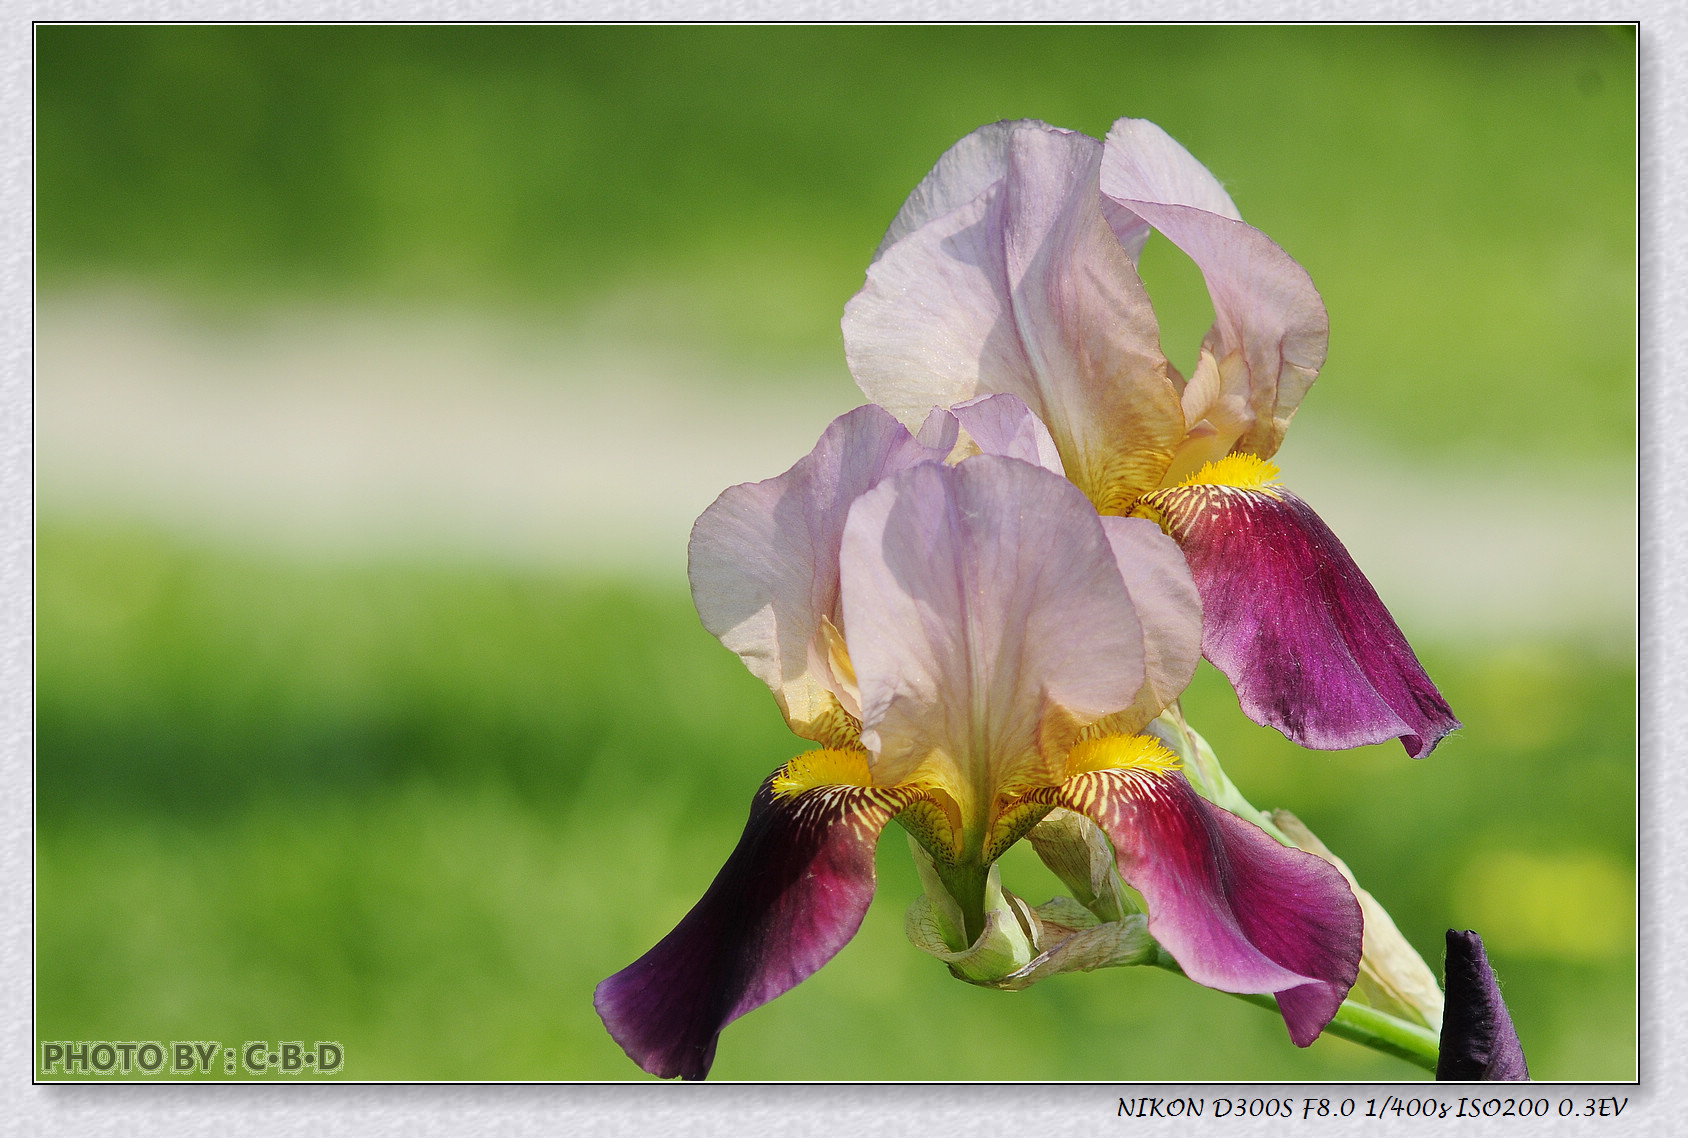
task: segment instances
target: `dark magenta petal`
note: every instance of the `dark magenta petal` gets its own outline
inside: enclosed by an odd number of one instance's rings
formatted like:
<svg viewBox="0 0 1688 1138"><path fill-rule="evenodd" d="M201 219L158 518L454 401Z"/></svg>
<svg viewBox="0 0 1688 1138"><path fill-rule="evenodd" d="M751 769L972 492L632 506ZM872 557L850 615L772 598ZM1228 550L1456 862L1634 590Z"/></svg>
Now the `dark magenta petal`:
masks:
<svg viewBox="0 0 1688 1138"><path fill-rule="evenodd" d="M1203 603L1203 654L1231 679L1245 714L1258 723L1275 727L1297 743L1316 749L1342 749L1400 737L1410 757L1422 757L1459 724L1377 594L1339 540L1306 503L1280 488L1258 489L1197 484L1156 491L1143 499L1183 549Z"/></svg>
<svg viewBox="0 0 1688 1138"><path fill-rule="evenodd" d="M1530 1078L1521 1045L1479 935L1473 931L1447 931L1444 987L1446 999L1436 1078L1443 1081L1525 1081Z"/></svg>
<svg viewBox="0 0 1688 1138"><path fill-rule="evenodd" d="M1293 1042L1307 1047L1333 1018L1356 981L1363 948L1362 908L1338 870L1317 856L1281 845L1258 827L1196 797L1223 833L1228 874L1227 892L1244 932L1262 953L1289 970L1316 980L1275 994Z"/></svg>
<svg viewBox="0 0 1688 1138"><path fill-rule="evenodd" d="M821 786L789 798L774 795L771 776L756 793L745 833L705 894L673 931L637 961L599 984L593 1002L611 1035L641 1068L662 1078L704 1079L711 1067L720 1031L735 1019L792 988L826 963L856 934L875 889L874 850L881 829L905 802L909 793L848 786Z"/></svg>
<svg viewBox="0 0 1688 1138"><path fill-rule="evenodd" d="M1333 1017L1358 976L1363 927L1360 906L1340 872L1317 856L1279 844L1262 830L1199 797L1182 774L1161 775L1142 770L1105 770L1074 776L1061 789L1062 805L1091 817L1111 839L1122 877L1143 895L1149 907L1149 930L1191 979L1218 990L1275 994L1293 1043L1307 1047Z"/></svg>

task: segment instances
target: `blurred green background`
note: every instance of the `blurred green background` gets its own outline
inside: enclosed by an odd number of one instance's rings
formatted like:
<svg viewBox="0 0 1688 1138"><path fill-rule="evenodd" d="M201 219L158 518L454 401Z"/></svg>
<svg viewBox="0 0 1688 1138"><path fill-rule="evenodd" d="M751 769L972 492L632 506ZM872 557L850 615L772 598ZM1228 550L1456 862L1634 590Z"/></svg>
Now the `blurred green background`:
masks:
<svg viewBox="0 0 1688 1138"><path fill-rule="evenodd" d="M1499 467L1558 476L1613 472L1627 489L1634 456L1634 33L1608 28L43 27L37 30L37 250L41 308L106 289L145 293L207 321L249 321L289 306L492 313L595 343L657 343L726 363L723 399L787 371L835 402L848 387L837 320L900 200L955 138L998 117L1036 117L1100 136L1120 114L1153 118L1216 171L1246 215L1308 266L1332 313L1331 359L1303 410L1362 445L1387 443L1447 478ZM626 1078L638 1076L590 1010L591 987L656 942L698 897L732 846L758 780L798 750L764 689L696 623L684 584L453 559L276 557L117 515L58 510L46 502L37 525L36 1026L39 1039L339 1039L350 1078ZM1623 619L1601 629L1413 639L1466 728L1417 764L1393 745L1337 754L1303 752L1241 718L1225 681L1204 665L1185 707L1256 805L1294 809L1354 870L1438 971L1446 927L1484 932L1537 1078L1626 1080L1636 1075L1634 625ZM901 914L919 886L895 828L880 850L880 894L858 938L812 980L727 1029L714 1077L761 1079L1385 1079L1424 1073L1334 1038L1298 1052L1262 1010L1147 969L1058 977L1017 995L967 987L904 941ZM1198 274L1155 240L1144 259L1171 358L1186 370L1210 314ZM1006 883L1036 902L1057 889L1029 852L1015 851ZM1633 516L1632 488L1609 508Z"/></svg>

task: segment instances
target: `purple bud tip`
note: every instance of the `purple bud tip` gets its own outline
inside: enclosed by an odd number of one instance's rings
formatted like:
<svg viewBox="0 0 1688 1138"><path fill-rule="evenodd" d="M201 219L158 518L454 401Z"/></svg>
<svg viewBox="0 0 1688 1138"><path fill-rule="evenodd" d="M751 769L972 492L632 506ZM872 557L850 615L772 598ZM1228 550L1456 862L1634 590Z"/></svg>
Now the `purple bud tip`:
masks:
<svg viewBox="0 0 1688 1138"><path fill-rule="evenodd" d="M1526 1081L1530 1078L1522 1048L1481 939L1475 931L1447 931L1444 986L1446 1000L1436 1077L1440 1081Z"/></svg>

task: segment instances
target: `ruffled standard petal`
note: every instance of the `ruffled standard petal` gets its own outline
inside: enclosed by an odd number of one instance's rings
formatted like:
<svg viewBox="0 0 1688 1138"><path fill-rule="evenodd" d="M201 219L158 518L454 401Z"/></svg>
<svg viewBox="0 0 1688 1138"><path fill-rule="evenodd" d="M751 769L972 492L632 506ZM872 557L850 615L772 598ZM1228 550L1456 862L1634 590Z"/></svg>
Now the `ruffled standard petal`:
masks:
<svg viewBox="0 0 1688 1138"><path fill-rule="evenodd" d="M1017 779L1048 784L1064 778L1065 755L1084 725L1133 703L1144 682L1142 632L1096 511L1071 483L1043 469L999 456L979 455L952 467L930 462L896 475L862 497L851 511L841 551L845 627L860 692L864 746L875 753L875 781L887 786L910 778L921 764L962 802L963 815L988 809L993 795Z"/></svg>
<svg viewBox="0 0 1688 1138"><path fill-rule="evenodd" d="M863 289L846 304L842 325L847 360L854 377L866 395L913 428L933 406L947 407L982 393L1006 391L1023 395L1029 365L1016 336L995 334L1011 310L1010 285L1002 244L1002 183L1007 174L1008 137L1031 124L1001 122L972 133L947 152L901 210L870 265Z"/></svg>
<svg viewBox="0 0 1688 1138"><path fill-rule="evenodd" d="M1203 602L1203 654L1230 679L1245 713L1256 722L1274 727L1299 744L1316 749L1342 749L1399 737L1411 757L1422 757L1459 724L1384 605L1339 540L1306 503L1279 487L1197 483L1156 491L1140 503L1181 546Z"/></svg>
<svg viewBox="0 0 1688 1138"><path fill-rule="evenodd" d="M1187 387L1184 410L1194 437L1205 418L1214 431L1200 441L1198 459L1216 459L1233 448L1267 458L1277 451L1292 415L1325 362L1330 327L1326 309L1307 271L1262 232L1244 223L1228 195L1208 170L1154 123L1128 118L1117 121L1107 136L1100 176L1100 190L1115 208L1109 212L1122 240L1140 245L1141 229L1131 224L1129 214L1148 222L1192 258L1203 272L1217 317L1203 345L1214 370L1208 385ZM1235 384L1220 383L1227 359L1237 357L1246 364L1246 372L1233 371L1245 394L1240 415L1226 398Z"/></svg>
<svg viewBox="0 0 1688 1138"><path fill-rule="evenodd" d="M775 787L786 767L758 789L743 837L703 897L672 932L639 960L599 984L593 1002L611 1035L641 1068L662 1078L703 1079L711 1067L720 1031L732 1021L795 986L832 958L857 932L875 889L874 850L882 827L913 798L915 791L826 784L788 796Z"/></svg>
<svg viewBox="0 0 1688 1138"><path fill-rule="evenodd" d="M950 407L949 412L972 441L975 452L1018 459L1063 476L1065 471L1055 444L1047 428L1018 397L1007 393L976 398Z"/></svg>
<svg viewBox="0 0 1688 1138"><path fill-rule="evenodd" d="M933 407L915 435L920 444L952 466L978 454L989 454L1018 459L1063 476L1065 472L1058 451L1046 427L1018 397L1006 393L979 397L948 407Z"/></svg>
<svg viewBox="0 0 1688 1138"><path fill-rule="evenodd" d="M951 162L948 154L930 179L943 183L906 208L892 239L869 269L865 285L846 307L843 325L847 359L861 389L910 425L918 424L930 406L949 406L986 393L1017 394L1048 427L1069 475L1104 513L1121 513L1137 495L1158 484L1186 430L1181 405L1168 373L1152 307L1129 257L1103 218L1097 184L1102 148L1094 139L1034 122L996 124L985 139L963 140L968 154Z"/></svg>
<svg viewBox="0 0 1688 1138"><path fill-rule="evenodd" d="M972 202L1002 178L1007 162L1008 138L1022 123L1004 120L978 128L952 146L910 194L889 227L874 255L876 261L890 247L912 232Z"/></svg>
<svg viewBox="0 0 1688 1138"><path fill-rule="evenodd" d="M1307 1047L1336 1013L1357 976L1362 947L1362 911L1339 871L1315 856L1280 844L1265 832L1200 798L1181 774L1138 769L1105 769L1076 774L1061 786L1034 792L1035 800L1065 807L1092 819L1112 841L1120 875L1143 895L1149 907L1149 930L1193 981L1224 991L1275 994L1293 1043Z"/></svg>
<svg viewBox="0 0 1688 1138"><path fill-rule="evenodd" d="M841 744L840 683L832 675L825 623L839 624L838 550L849 508L856 498L890 474L948 452L930 452L883 409L869 405L840 416L824 432L813 451L780 477L729 488L697 520L690 539L689 574L695 603L704 626L743 659L749 670L771 688L794 733L827 745Z"/></svg>
<svg viewBox="0 0 1688 1138"><path fill-rule="evenodd" d="M1446 935L1445 981L1446 1001L1436 1074L1438 1081L1524 1081L1530 1078L1522 1047L1478 933L1449 929Z"/></svg>

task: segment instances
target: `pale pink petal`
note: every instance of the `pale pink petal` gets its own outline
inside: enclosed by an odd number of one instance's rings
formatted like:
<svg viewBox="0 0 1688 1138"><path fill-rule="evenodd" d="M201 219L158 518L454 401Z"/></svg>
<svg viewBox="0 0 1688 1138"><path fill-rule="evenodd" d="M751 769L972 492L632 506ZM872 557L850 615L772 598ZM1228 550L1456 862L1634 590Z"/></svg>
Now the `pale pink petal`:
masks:
<svg viewBox="0 0 1688 1138"><path fill-rule="evenodd" d="M915 436L921 445L941 456L949 457L958 445L960 438L960 423L948 408L933 406Z"/></svg>
<svg viewBox="0 0 1688 1138"><path fill-rule="evenodd" d="M1146 674L1145 684L1130 712L1109 721L1118 734L1135 734L1177 698L1189 684L1201 655L1203 605L1181 549L1158 526L1144 518L1102 517L1103 525L1143 630Z"/></svg>
<svg viewBox="0 0 1688 1138"><path fill-rule="evenodd" d="M1012 325L1009 284L1002 237L1002 181L996 182L980 197L925 224L883 251L869 269L863 289L847 304L842 322L847 361L858 384L867 395L911 427L921 422L933 406L947 407L982 393L1010 391L1033 403L1031 367Z"/></svg>
<svg viewBox="0 0 1688 1138"><path fill-rule="evenodd" d="M885 247L845 312L844 334L850 369L866 393L912 426L930 409L997 392L1017 395L1047 425L1068 475L1105 512L1122 512L1135 497L1158 484L1185 432L1182 409L1168 374L1154 313L1132 262L1102 215L1098 184L1101 150L1095 139L1035 123L1007 124L1001 177L967 203L932 216ZM990 163L967 163L968 176L944 184L975 189ZM978 149L994 155L1002 128Z"/></svg>
<svg viewBox="0 0 1688 1138"><path fill-rule="evenodd" d="M864 496L851 511L841 554L845 627L860 688L864 745L876 754L875 785L895 784L930 757L945 768L945 779L964 796L1023 776L1034 783L1058 783L1064 775L1065 751L1083 725L1130 705L1144 682L1142 633L1096 512L1071 484L1047 471L1010 459L982 454L952 467L928 462L894 477Z"/></svg>
<svg viewBox="0 0 1688 1138"><path fill-rule="evenodd" d="M1242 222L1228 195L1207 170L1157 126L1144 120L1120 119L1109 133L1100 176L1101 191L1117 207L1110 212L1127 240L1137 240L1138 231L1118 211L1129 211L1161 232L1195 261L1205 277L1215 310L1215 322L1204 343L1217 361L1240 352L1248 367L1248 406L1252 418L1234 438L1234 448L1266 458L1276 451L1289 420L1326 359L1329 329L1325 306L1306 271L1260 231Z"/></svg>
<svg viewBox="0 0 1688 1138"><path fill-rule="evenodd" d="M1006 169L1008 138L1015 128L1025 124L1012 121L1000 121L977 129L959 141L942 155L934 167L910 194L889 227L874 255L875 261L893 244L930 222L972 202L1003 177Z"/></svg>
<svg viewBox="0 0 1688 1138"><path fill-rule="evenodd" d="M1018 459L1065 476L1058 451L1047 429L1022 401L1013 395L1000 394L980 397L956 405L948 410L973 440L979 452Z"/></svg>
<svg viewBox="0 0 1688 1138"><path fill-rule="evenodd" d="M704 626L744 660L749 670L770 687L794 732L828 744L840 684L831 676L830 646L823 633L823 618L840 625L838 551L850 504L881 479L914 463L944 456L927 450L883 409L868 405L845 414L828 427L812 452L779 477L729 488L698 519L691 536L689 573L695 602Z"/></svg>
<svg viewBox="0 0 1688 1138"><path fill-rule="evenodd" d="M1145 119L1122 118L1116 121L1107 136L1103 169L1103 192L1111 196L1156 203L1184 205L1237 222L1242 217L1226 190L1210 171L1159 126Z"/></svg>

